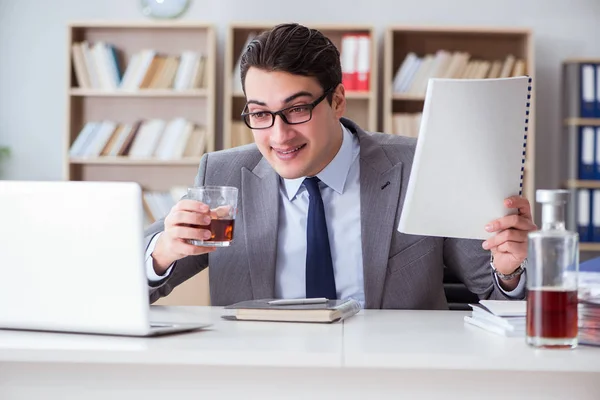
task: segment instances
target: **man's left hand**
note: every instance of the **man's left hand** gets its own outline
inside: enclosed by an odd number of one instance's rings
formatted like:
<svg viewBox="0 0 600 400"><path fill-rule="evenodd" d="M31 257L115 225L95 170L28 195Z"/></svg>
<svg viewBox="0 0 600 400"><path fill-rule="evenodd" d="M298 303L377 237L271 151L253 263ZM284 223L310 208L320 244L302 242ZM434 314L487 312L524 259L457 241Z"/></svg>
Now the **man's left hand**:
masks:
<svg viewBox="0 0 600 400"><path fill-rule="evenodd" d="M494 266L500 273L509 274L515 271L523 262L527 258L528 246L527 240L529 232L537 230L537 226L533 223L529 201L522 197L514 196L506 199L504 203L507 208L518 209L517 213L500 218L489 223L485 228L487 232L497 232L496 235L483 242L482 247L487 250L490 250L494 259Z"/></svg>

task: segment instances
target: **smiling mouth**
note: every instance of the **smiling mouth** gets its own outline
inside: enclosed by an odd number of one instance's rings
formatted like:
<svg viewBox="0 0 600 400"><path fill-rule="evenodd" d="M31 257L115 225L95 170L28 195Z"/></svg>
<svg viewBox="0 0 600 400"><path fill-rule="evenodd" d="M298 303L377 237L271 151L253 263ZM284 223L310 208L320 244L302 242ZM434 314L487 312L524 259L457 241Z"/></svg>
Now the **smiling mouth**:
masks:
<svg viewBox="0 0 600 400"><path fill-rule="evenodd" d="M294 153L300 150L306 146L306 144L304 144L290 150L284 151L273 149L275 151L280 154L286 155Z"/></svg>

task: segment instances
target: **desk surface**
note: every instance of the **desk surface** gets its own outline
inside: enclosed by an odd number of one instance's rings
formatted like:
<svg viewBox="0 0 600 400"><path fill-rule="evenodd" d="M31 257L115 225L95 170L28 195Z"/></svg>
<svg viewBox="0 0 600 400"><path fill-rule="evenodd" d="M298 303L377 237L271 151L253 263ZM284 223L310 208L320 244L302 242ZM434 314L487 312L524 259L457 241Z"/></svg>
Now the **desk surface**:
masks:
<svg viewBox="0 0 600 400"><path fill-rule="evenodd" d="M538 350L527 347L523 338L505 338L465 324L462 317L469 312L445 311L365 310L343 323L331 324L307 324L230 321L221 320L221 308L151 306L153 320L171 322L207 322L214 325L207 330L152 338L138 338L0 330L0 362L73 362L122 364L224 366L311 367L343 367L347 368L463 370L492 371L567 371L600 372L600 348L581 346L574 350Z"/></svg>

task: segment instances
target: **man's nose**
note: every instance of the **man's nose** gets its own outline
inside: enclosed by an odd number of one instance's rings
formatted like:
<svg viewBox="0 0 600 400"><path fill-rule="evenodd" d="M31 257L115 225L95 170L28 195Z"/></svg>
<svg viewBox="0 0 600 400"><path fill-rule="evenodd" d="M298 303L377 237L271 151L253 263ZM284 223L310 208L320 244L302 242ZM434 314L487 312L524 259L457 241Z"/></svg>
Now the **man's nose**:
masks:
<svg viewBox="0 0 600 400"><path fill-rule="evenodd" d="M291 131L290 126L286 124L280 115L275 116L273 127L272 125L271 130L271 142L279 144L284 143L289 140Z"/></svg>

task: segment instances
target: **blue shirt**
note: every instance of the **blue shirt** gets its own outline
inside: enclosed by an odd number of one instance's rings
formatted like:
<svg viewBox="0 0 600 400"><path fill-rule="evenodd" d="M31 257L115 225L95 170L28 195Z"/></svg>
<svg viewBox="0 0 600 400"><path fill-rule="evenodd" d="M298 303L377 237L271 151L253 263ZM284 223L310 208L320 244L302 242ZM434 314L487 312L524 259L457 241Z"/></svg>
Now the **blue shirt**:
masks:
<svg viewBox="0 0 600 400"><path fill-rule="evenodd" d="M342 125L343 135L341 147L334 158L317 176L320 180L319 184L324 205L338 299L354 298L364 307L363 261L361 240L359 146L358 139ZM305 177L294 179L281 179L280 189L280 207L276 265L275 296L279 298L306 298L305 280L306 246L306 235L309 200L308 192L303 184Z"/></svg>

